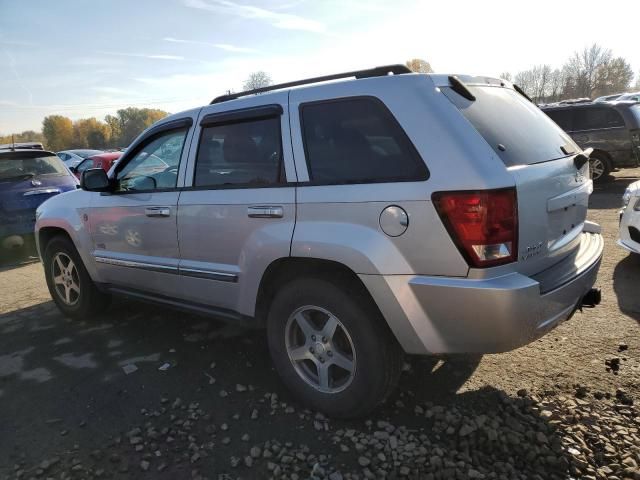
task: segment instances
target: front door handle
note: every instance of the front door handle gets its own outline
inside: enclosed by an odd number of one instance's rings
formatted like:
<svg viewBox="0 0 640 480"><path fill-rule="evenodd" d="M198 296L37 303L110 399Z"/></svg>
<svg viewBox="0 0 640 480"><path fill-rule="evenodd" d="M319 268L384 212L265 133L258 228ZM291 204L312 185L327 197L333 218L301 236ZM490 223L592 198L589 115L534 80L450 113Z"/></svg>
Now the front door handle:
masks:
<svg viewBox="0 0 640 480"><path fill-rule="evenodd" d="M171 212L171 211L170 207L163 207L157 206L159 207L149 207L145 208L145 215L149 217L169 217Z"/></svg>
<svg viewBox="0 0 640 480"><path fill-rule="evenodd" d="M252 206L248 207L248 216L251 218L283 218L283 206L261 205L263 206Z"/></svg>

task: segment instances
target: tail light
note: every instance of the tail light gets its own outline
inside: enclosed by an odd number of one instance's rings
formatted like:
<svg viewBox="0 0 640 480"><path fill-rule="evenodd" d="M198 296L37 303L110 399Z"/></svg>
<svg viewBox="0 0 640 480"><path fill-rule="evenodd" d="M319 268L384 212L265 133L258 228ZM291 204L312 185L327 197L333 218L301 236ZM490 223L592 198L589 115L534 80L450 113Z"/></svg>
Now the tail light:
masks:
<svg viewBox="0 0 640 480"><path fill-rule="evenodd" d="M433 194L433 201L439 215L452 238L470 266L480 268L494 266L514 262L517 258L517 236L518 229L516 188L503 189L478 191L438 192Z"/></svg>

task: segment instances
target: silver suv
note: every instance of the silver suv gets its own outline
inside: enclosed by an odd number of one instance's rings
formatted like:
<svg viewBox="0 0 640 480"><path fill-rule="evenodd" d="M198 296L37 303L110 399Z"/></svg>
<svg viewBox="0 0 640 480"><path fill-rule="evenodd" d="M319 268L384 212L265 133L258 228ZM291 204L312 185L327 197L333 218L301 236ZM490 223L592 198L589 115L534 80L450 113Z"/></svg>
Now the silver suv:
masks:
<svg viewBox="0 0 640 480"><path fill-rule="evenodd" d="M401 370L403 353L424 355L477 352L503 352L529 343L572 315L583 304L599 301L593 289L604 245L598 226L585 220L591 187L587 157L561 129L508 82L482 77L412 74L399 65L306 80L216 98L207 106L172 115L142 133L108 174L99 168L83 172L82 189L47 200L37 211L37 239L51 296L65 315L82 318L102 311L112 293L211 314L233 322L250 321L265 325L272 358L285 384L305 404L334 416L349 417L368 413L392 391Z"/></svg>

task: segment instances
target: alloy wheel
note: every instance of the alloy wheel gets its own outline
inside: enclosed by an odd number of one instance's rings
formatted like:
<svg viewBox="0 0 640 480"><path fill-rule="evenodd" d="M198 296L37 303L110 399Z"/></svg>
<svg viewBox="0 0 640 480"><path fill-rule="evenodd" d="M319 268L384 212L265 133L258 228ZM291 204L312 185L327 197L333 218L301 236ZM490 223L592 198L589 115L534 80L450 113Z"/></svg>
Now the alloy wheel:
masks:
<svg viewBox="0 0 640 480"><path fill-rule="evenodd" d="M589 161L590 171L590 175L591 179L595 181L600 179L603 175L605 170L605 166L602 160L598 158L591 158Z"/></svg>
<svg viewBox="0 0 640 480"><path fill-rule="evenodd" d="M289 358L297 374L308 384L318 391L325 393L337 393L342 391L350 385L355 375L356 369L356 352L349 332L337 317L322 307L308 305L297 309L289 318L285 327L285 343Z"/></svg>
<svg viewBox="0 0 640 480"><path fill-rule="evenodd" d="M58 296L67 306L73 306L78 303L80 296L80 280L79 273L75 264L68 254L61 252L57 252L53 257L51 265L51 271L55 289Z"/></svg>

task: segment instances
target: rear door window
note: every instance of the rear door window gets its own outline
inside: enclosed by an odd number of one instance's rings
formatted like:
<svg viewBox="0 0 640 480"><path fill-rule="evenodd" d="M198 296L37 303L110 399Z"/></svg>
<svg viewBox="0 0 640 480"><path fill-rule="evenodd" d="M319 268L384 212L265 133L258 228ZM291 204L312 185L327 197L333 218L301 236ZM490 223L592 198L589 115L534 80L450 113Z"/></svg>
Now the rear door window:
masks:
<svg viewBox="0 0 640 480"><path fill-rule="evenodd" d="M624 127L624 121L618 112L613 109L604 107L595 107L593 108L586 108L576 109L575 115L574 128L577 131Z"/></svg>
<svg viewBox="0 0 640 480"><path fill-rule="evenodd" d="M579 149L565 132L535 105L514 90L501 87L467 85L477 100L471 102L448 87L441 87L441 91L452 101L465 117L484 138L507 167L545 162L566 156L560 147L571 145L570 151L579 151Z"/></svg>
<svg viewBox="0 0 640 480"><path fill-rule="evenodd" d="M278 185L284 182L284 171L282 159L282 147L279 115L268 118L264 118L210 126L203 128L198 149L194 181L194 187L254 187Z"/></svg>
<svg viewBox="0 0 640 480"><path fill-rule="evenodd" d="M379 100L372 98L350 98L332 101L303 104L301 108L301 120L305 150L310 180L315 183L333 184L371 183L426 180L428 176L427 169L410 140L392 115Z"/></svg>

